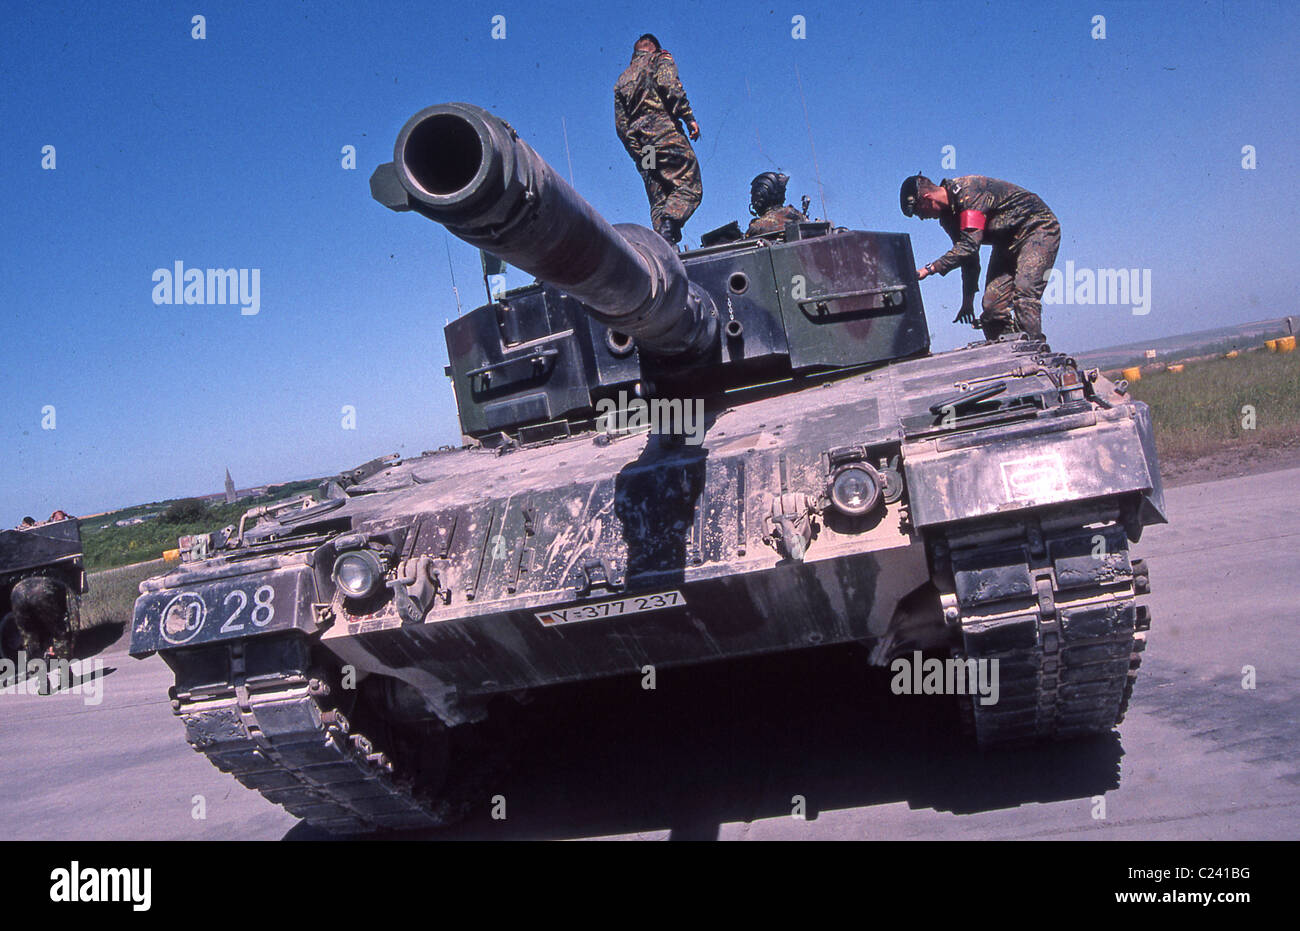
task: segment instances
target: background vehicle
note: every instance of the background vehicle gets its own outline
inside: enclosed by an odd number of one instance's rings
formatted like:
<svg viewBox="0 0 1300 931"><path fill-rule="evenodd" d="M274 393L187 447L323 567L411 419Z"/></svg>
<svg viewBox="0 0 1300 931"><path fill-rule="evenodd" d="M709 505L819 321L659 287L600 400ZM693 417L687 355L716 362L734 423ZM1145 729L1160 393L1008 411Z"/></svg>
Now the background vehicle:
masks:
<svg viewBox="0 0 1300 931"><path fill-rule="evenodd" d="M24 529L0 531L0 654L10 658L16 657L22 645L16 614L25 611L29 617L41 619L50 631L57 622L66 620L73 632L77 630L79 596L88 590L83 564L80 530L77 520L69 518L40 524Z"/></svg>

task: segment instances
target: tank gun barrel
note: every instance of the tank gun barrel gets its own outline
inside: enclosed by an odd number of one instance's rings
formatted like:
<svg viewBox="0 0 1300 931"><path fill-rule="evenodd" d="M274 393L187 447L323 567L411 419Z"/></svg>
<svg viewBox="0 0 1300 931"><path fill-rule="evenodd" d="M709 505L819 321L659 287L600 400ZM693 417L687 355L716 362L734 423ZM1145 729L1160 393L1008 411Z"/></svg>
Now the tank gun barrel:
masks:
<svg viewBox="0 0 1300 931"><path fill-rule="evenodd" d="M578 299L595 320L636 340L641 349L660 356L703 354L717 341L717 316L707 297L691 285L676 250L649 229L632 223L612 226L504 121L475 105L448 103L425 108L407 121L396 139L393 162L379 166L371 178L372 197L392 210L416 212L443 225L455 236L504 260Z"/></svg>

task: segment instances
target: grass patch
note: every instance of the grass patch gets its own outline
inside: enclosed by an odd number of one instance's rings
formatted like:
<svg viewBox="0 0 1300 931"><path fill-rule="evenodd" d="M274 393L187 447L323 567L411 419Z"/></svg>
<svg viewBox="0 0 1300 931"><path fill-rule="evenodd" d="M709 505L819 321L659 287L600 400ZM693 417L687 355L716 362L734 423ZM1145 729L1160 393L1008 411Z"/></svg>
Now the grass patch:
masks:
<svg viewBox="0 0 1300 931"><path fill-rule="evenodd" d="M1158 451L1163 460L1187 460L1227 450L1241 452L1253 447L1281 447L1300 440L1300 353L1273 353L1253 350L1233 359L1220 359L1189 363L1180 374L1166 371L1143 373L1142 379L1129 387L1133 397L1150 405L1154 421ZM1254 410L1254 429L1249 427L1247 407Z"/></svg>
<svg viewBox="0 0 1300 931"><path fill-rule="evenodd" d="M138 587L141 581L148 577L160 574L168 567L162 560L154 560L143 564L93 573L88 576L89 591L81 598L79 629L84 630L112 624L130 624L134 602L139 595Z"/></svg>

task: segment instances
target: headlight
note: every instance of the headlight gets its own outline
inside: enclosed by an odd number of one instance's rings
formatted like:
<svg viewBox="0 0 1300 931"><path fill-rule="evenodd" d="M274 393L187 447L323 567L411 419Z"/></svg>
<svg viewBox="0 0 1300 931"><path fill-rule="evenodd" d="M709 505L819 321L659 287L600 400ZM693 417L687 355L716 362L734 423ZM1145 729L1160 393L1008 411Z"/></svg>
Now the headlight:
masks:
<svg viewBox="0 0 1300 931"><path fill-rule="evenodd" d="M339 555L335 561L332 574L336 585L349 597L360 598L371 594L376 590L384 575L384 569L378 557L370 550L352 550Z"/></svg>
<svg viewBox="0 0 1300 931"><path fill-rule="evenodd" d="M844 466L834 473L830 485L829 496L834 506L845 515L853 517L861 516L872 510L880 500L882 483L879 475L873 467L861 462L857 462Z"/></svg>

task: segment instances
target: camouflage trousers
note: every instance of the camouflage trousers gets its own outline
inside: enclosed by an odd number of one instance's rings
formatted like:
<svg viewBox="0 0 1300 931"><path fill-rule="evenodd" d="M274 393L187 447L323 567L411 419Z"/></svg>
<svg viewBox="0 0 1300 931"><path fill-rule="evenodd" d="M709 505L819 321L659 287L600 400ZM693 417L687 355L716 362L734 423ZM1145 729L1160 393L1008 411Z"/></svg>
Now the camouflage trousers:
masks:
<svg viewBox="0 0 1300 931"><path fill-rule="evenodd" d="M653 162L648 161L648 156L638 156L636 162L644 183L651 210L652 227L657 229L664 216L674 220L679 229L688 220L702 202L702 181L696 155L685 138L678 133L653 143ZM650 164L654 167L643 167Z"/></svg>
<svg viewBox="0 0 1300 931"><path fill-rule="evenodd" d="M21 648L29 658L43 657L49 649L56 658L71 660L73 655L73 631L79 609L79 598L62 581L43 576L24 578L14 585L11 595L13 617L21 642Z"/></svg>
<svg viewBox="0 0 1300 931"><path fill-rule="evenodd" d="M1034 336L1042 336L1041 302L1060 244L1060 224L1053 218L1049 223L1045 223L1030 231L1007 247L994 247L989 260L980 324L987 338L993 339L1005 332L1019 330Z"/></svg>

